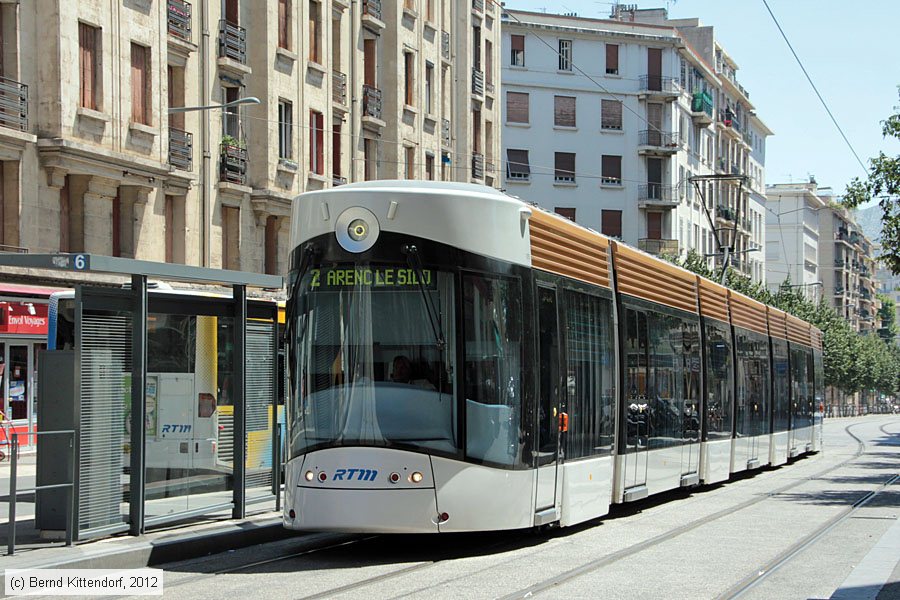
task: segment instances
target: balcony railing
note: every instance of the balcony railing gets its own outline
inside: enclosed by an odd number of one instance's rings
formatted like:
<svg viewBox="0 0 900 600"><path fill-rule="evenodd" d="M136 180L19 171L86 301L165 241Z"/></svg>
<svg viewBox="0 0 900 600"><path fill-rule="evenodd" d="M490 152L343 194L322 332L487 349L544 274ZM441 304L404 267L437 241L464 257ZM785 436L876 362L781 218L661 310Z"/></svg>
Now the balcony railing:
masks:
<svg viewBox="0 0 900 600"><path fill-rule="evenodd" d="M381 0L363 0L363 12L362 10L363 15L368 15L377 19L380 20L382 19L382 7Z"/></svg>
<svg viewBox="0 0 900 600"><path fill-rule="evenodd" d="M347 182L347 178L336 174L334 174L332 178L332 185L335 187L342 185L345 185Z"/></svg>
<svg viewBox="0 0 900 600"><path fill-rule="evenodd" d="M449 119L442 119L441 124L441 141L443 146L449 147L451 143L451 125Z"/></svg>
<svg viewBox="0 0 900 600"><path fill-rule="evenodd" d="M363 87L363 115L366 116L381 119L382 113L382 93L380 89L364 84Z"/></svg>
<svg viewBox="0 0 900 600"><path fill-rule="evenodd" d="M451 58L451 53L450 34L445 31L441 31L441 52L442 58L449 61Z"/></svg>
<svg viewBox="0 0 900 600"><path fill-rule="evenodd" d="M731 129L739 133L741 130L740 123L736 116L730 109L719 110L719 119L722 124Z"/></svg>
<svg viewBox="0 0 900 600"><path fill-rule="evenodd" d="M661 239L643 238L638 240L638 248L643 251L656 255L675 255L679 254L679 244L677 239Z"/></svg>
<svg viewBox="0 0 900 600"><path fill-rule="evenodd" d="M169 127L169 164L175 168L188 171L192 171L192 133Z"/></svg>
<svg viewBox="0 0 900 600"><path fill-rule="evenodd" d="M191 42L191 4L182 0L168 0L168 33L172 36L185 41Z"/></svg>
<svg viewBox="0 0 900 600"><path fill-rule="evenodd" d="M730 208L720 204L717 208L717 217L722 219L728 221L734 222L736 218L735 212Z"/></svg>
<svg viewBox="0 0 900 600"><path fill-rule="evenodd" d="M347 103L347 75L338 71L332 71L332 101L345 107Z"/></svg>
<svg viewBox="0 0 900 600"><path fill-rule="evenodd" d="M473 0L472 3L472 9L478 12L484 12L485 3L484 0Z"/></svg>
<svg viewBox="0 0 900 600"><path fill-rule="evenodd" d="M224 182L234 183L242 185L246 184L247 160L247 151L239 146L228 144L222 144L221 148L220 165L220 180Z"/></svg>
<svg viewBox="0 0 900 600"><path fill-rule="evenodd" d="M472 93L480 96L484 95L484 72L473 67L472 72Z"/></svg>
<svg viewBox="0 0 900 600"><path fill-rule="evenodd" d="M691 106L691 111L694 113L706 113L711 119L714 115L713 101L709 93L704 91L693 94Z"/></svg>
<svg viewBox="0 0 900 600"><path fill-rule="evenodd" d="M643 130L639 132L639 146L647 146L677 150L679 143L679 137L677 132L665 132L653 129L648 130Z"/></svg>
<svg viewBox="0 0 900 600"><path fill-rule="evenodd" d="M0 253L16 253L23 254L29 252L28 248L9 245L4 244L0 244Z"/></svg>
<svg viewBox="0 0 900 600"><path fill-rule="evenodd" d="M638 197L639 201L674 202L676 201L675 187L671 185L666 185L658 183L649 183L638 187Z"/></svg>
<svg viewBox="0 0 900 600"><path fill-rule="evenodd" d="M675 78L669 77L650 75L642 75L640 78L640 91L646 93L677 94L679 90L677 82Z"/></svg>
<svg viewBox="0 0 900 600"><path fill-rule="evenodd" d="M752 148L753 144L752 134L748 131L744 131L742 135L743 135L743 139L745 144L750 147Z"/></svg>
<svg viewBox="0 0 900 600"><path fill-rule="evenodd" d="M27 85L11 79L0 77L0 126L23 131L28 131L28 89Z"/></svg>
<svg viewBox="0 0 900 600"><path fill-rule="evenodd" d="M218 56L234 60L242 64L246 64L246 31L243 27L230 23L224 19L219 21L219 45Z"/></svg>
<svg viewBox="0 0 900 600"><path fill-rule="evenodd" d="M847 265L846 261L845 261L841 259L838 259L834 261L834 266L838 268L843 268Z"/></svg>
<svg viewBox="0 0 900 600"><path fill-rule="evenodd" d="M473 153L472 158L472 177L475 179L483 179L484 175L484 155L479 153Z"/></svg>

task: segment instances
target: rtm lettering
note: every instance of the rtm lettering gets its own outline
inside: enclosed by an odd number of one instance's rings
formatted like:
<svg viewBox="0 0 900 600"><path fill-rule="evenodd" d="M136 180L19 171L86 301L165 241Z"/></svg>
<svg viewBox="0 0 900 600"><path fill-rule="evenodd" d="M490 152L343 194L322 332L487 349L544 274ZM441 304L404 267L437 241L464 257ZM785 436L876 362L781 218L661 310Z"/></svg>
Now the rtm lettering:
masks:
<svg viewBox="0 0 900 600"><path fill-rule="evenodd" d="M162 433L188 433L192 430L192 425L188 424L164 424L162 428Z"/></svg>
<svg viewBox="0 0 900 600"><path fill-rule="evenodd" d="M356 481L374 481L377 475L377 470L352 468L350 469L337 469L333 477L333 481L351 481L356 474Z"/></svg>

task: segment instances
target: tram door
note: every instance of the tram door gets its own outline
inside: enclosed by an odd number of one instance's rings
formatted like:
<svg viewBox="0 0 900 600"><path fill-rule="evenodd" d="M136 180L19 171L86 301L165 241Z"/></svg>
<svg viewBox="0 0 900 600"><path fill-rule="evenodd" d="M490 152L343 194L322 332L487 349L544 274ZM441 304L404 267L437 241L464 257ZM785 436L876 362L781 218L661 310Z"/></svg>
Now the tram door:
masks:
<svg viewBox="0 0 900 600"><path fill-rule="evenodd" d="M538 452L536 454L537 480L536 501L535 508L537 513L555 507L558 495L558 465L560 457L560 431L564 418L562 401L564 389L562 385L560 365L560 342L557 298L556 289L540 286L537 289L539 338L538 343L538 358L540 382L539 391L537 427Z"/></svg>

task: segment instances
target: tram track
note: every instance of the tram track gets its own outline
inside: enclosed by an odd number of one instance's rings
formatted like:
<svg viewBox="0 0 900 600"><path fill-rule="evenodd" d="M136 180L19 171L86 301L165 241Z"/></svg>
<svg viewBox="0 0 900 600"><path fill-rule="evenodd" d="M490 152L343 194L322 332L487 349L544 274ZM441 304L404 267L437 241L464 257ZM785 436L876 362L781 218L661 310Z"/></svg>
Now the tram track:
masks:
<svg viewBox="0 0 900 600"><path fill-rule="evenodd" d="M762 495L695 520L659 535L591 561L513 593L502 596L500 600L511 600L530 597L549 590L626 558L695 530L709 523L733 514L784 493L800 485L823 477L860 458L866 452L866 444L861 438L853 433L851 429L865 423L854 423L845 427L843 431L857 442L857 449L853 455L838 463L807 477L798 480Z"/></svg>
<svg viewBox="0 0 900 600"><path fill-rule="evenodd" d="M866 452L866 444L850 430L864 423L854 423L844 427L844 432L857 442L857 447L853 455L838 463L820 471L738 504L690 522L672 530L602 557L513 593L501 597L505 600L527 597L550 590L560 585L694 530L706 524L745 509L790 490L807 482L819 479L857 459ZM357 544L383 539L383 535L346 536L342 539L331 539L331 534L320 534L319 538L301 550L278 556L216 570L167 583L167 589L176 588L219 576L238 573L297 558L333 551L339 552ZM326 598L378 584L439 565L458 556L452 552L422 562L301 597L307 600ZM522 530L527 533L480 547L482 551L496 551L508 546L511 550L520 547L521 537L534 535L530 530ZM438 586L430 586L416 591L421 593ZM883 428L894 423L882 425L882 432L891 435Z"/></svg>

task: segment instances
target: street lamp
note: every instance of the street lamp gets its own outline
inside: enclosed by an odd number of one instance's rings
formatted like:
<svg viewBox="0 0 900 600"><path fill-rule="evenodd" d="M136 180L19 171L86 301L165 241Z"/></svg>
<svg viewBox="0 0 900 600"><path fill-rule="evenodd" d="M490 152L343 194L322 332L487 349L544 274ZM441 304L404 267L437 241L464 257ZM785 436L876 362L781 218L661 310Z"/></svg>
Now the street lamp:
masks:
<svg viewBox="0 0 900 600"><path fill-rule="evenodd" d="M202 106L178 107L172 107L168 108L168 114L188 112L191 111L210 110L228 108L240 105L249 104L259 104L262 102L256 97L245 97L227 103Z"/></svg>
<svg viewBox="0 0 900 600"><path fill-rule="evenodd" d="M201 264L205 267L209 267L209 224L210 216L208 192L209 183L208 178L209 169L208 165L209 157L208 145L209 141L208 124L206 120L201 120L201 131L203 158L201 165L201 183L200 187L201 193L201 241ZM195 111L203 111L223 109L249 104L257 105L262 103L258 97L244 97L225 103L208 105L181 107L169 107L167 113L171 114Z"/></svg>

